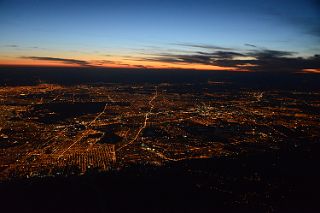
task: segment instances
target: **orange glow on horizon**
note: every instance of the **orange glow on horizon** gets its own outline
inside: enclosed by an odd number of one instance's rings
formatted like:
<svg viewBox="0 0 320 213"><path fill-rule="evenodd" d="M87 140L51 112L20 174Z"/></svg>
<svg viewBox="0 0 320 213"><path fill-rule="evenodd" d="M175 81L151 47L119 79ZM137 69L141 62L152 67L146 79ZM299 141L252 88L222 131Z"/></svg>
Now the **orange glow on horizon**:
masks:
<svg viewBox="0 0 320 213"><path fill-rule="evenodd" d="M210 70L233 71L240 71L235 67L224 67L209 65L198 64L176 63L172 63L149 61L139 61L139 63L134 60L124 60L120 57L114 58L107 60L92 60L88 61L89 66L95 67L116 68L135 68L158 69L185 69L206 70ZM0 65L5 66L43 66L64 67L86 67L75 63L65 63L58 61L41 60L37 60L18 58L20 59L0 60ZM245 71L247 70L239 70L241 71Z"/></svg>
<svg viewBox="0 0 320 213"><path fill-rule="evenodd" d="M305 69L304 68L303 73L319 73L320 75L320 68L316 68L318 69Z"/></svg>
<svg viewBox="0 0 320 213"><path fill-rule="evenodd" d="M5 66L44 66L61 67L81 67L80 65L63 63L59 62L47 61L38 61L26 59L20 59L18 60L0 60L0 65Z"/></svg>

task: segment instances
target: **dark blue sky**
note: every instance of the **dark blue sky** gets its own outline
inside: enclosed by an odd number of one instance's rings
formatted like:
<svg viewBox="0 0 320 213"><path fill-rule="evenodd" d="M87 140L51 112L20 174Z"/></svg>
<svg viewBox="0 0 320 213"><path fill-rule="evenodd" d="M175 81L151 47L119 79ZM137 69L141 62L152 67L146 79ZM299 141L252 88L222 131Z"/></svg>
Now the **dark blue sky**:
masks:
<svg viewBox="0 0 320 213"><path fill-rule="evenodd" d="M128 64L132 65L134 60L139 61L143 65L153 62L155 57L178 55L203 51L211 52L218 49L203 48L213 46L220 47L246 55L248 59L255 56L247 54L251 51L264 50L286 51L292 53L289 57L310 57L320 52L320 5L318 0L268 0L243 1L229 0L220 1L210 0L185 1L175 0L149 1L141 0L86 0L71 1L63 0L0 0L0 22L1 32L0 43L1 47L0 56L1 61L19 60L23 55L23 60L32 57L70 58L78 60L114 62L116 64L120 64L127 60ZM152 59L147 63L142 63L142 59ZM179 64L176 60L173 64Z"/></svg>

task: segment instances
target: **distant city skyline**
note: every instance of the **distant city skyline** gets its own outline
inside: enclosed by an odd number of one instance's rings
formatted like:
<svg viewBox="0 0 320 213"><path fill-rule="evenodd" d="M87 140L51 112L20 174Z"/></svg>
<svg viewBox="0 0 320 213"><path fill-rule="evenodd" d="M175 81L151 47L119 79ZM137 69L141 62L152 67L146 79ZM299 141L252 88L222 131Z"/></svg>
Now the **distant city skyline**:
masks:
<svg viewBox="0 0 320 213"><path fill-rule="evenodd" d="M133 1L125 0L112 0L108 1L96 0L87 1L83 0L75 1L58 0L54 1L40 0L1 0L0 5L0 25L1 29L0 48L0 65L74 66L91 67L153 68L166 69L174 68L189 69L212 70L247 71L298 72L304 71L320 73L320 3L316 0L292 0L276 1L248 0L242 1L228 0L224 1L204 0L194 1L186 0L164 1L140 0Z"/></svg>

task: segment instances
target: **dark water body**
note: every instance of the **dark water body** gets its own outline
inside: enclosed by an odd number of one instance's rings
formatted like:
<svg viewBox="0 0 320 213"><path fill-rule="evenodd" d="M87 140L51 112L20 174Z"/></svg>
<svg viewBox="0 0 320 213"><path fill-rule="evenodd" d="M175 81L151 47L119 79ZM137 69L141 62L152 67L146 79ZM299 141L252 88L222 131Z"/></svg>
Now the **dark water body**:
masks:
<svg viewBox="0 0 320 213"><path fill-rule="evenodd" d="M123 138L111 132L105 132L103 136L98 142L100 144L115 144L121 142Z"/></svg>
<svg viewBox="0 0 320 213"><path fill-rule="evenodd" d="M249 73L218 71L173 70L139 69L117 69L95 68L82 68L40 67L0 67L0 85L35 85L41 82L68 85L106 83L205 83L209 81L218 82L228 82L228 84L216 85L217 87L234 88L273 89L316 90L320 90L320 74L303 74L287 73L283 72L279 73L271 72Z"/></svg>
<svg viewBox="0 0 320 213"><path fill-rule="evenodd" d="M169 134L165 131L159 128L151 127L147 127L143 130L142 134L142 137L156 138L159 137L169 136Z"/></svg>
<svg viewBox="0 0 320 213"><path fill-rule="evenodd" d="M45 123L54 123L65 120L65 119L72 118L83 115L91 114L95 114L100 112L104 110L105 105L112 106L129 106L129 103L125 102L78 102L74 103L50 103L35 105L30 113L32 114L30 115L36 116L43 115L39 117L39 121Z"/></svg>
<svg viewBox="0 0 320 213"><path fill-rule="evenodd" d="M35 105L32 111L31 112L32 115L37 116L38 114L38 121L42 123L50 124L55 123L66 120L67 119L77 117L82 115L91 114L95 114L102 111L104 109L105 103L101 102L88 102L86 103L51 103L47 104Z"/></svg>

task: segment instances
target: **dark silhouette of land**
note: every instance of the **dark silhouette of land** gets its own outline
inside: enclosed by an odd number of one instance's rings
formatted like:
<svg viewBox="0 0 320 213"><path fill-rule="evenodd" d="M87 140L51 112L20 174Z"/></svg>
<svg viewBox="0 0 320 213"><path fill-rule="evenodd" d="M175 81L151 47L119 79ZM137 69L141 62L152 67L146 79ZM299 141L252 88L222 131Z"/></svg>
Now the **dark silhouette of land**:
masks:
<svg viewBox="0 0 320 213"><path fill-rule="evenodd" d="M42 82L55 84L70 85L100 83L201 83L211 81L217 82L219 81L233 83L228 85L231 88L251 88L270 89L303 90L312 90L319 89L320 75L308 73L276 72L270 72L266 71L258 72L247 72L212 71L173 69L126 69L78 67L63 67L11 66L0 66L0 85L35 85Z"/></svg>

